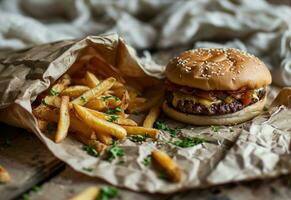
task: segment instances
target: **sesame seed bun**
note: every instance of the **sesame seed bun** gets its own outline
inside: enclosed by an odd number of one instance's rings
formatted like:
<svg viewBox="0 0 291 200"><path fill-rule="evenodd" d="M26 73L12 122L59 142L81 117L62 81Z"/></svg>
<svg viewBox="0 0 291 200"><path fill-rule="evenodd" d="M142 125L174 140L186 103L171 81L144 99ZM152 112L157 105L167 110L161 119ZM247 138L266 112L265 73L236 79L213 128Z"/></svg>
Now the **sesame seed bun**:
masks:
<svg viewBox="0 0 291 200"><path fill-rule="evenodd" d="M176 110L167 104L166 101L163 104L163 110L165 114L172 118L185 123L196 125L229 125L238 124L249 120L260 114L263 109L266 102L266 95L264 98L257 102L237 112L229 114L223 115L208 116L202 115L194 115L180 112Z"/></svg>
<svg viewBox="0 0 291 200"><path fill-rule="evenodd" d="M167 66L165 74L168 80L176 84L183 86L187 86L204 90L237 90L244 87L251 89L259 88L271 83L271 74L265 64L256 57L240 50L230 48L226 49L220 49L200 48L202 49L191 50L184 52L177 57L171 60Z"/></svg>

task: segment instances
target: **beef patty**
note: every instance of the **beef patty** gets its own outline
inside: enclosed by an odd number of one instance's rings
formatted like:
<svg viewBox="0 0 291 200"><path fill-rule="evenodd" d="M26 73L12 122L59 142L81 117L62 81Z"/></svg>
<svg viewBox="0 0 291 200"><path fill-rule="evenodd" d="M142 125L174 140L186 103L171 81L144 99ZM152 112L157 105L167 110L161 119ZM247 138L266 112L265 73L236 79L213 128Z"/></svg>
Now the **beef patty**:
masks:
<svg viewBox="0 0 291 200"><path fill-rule="evenodd" d="M236 112L243 109L245 107L255 103L262 99L265 95L267 90L263 89L257 92L258 99L252 99L250 104L246 105L242 104L244 103L239 100L241 99L233 99L233 101L229 103L222 101L219 103L214 103L210 106L208 107L197 102L193 102L193 100L187 99L183 99L179 100L176 106L173 105L173 92L171 91L166 91L166 100L169 106L170 106L181 112L185 113L203 115L222 115Z"/></svg>

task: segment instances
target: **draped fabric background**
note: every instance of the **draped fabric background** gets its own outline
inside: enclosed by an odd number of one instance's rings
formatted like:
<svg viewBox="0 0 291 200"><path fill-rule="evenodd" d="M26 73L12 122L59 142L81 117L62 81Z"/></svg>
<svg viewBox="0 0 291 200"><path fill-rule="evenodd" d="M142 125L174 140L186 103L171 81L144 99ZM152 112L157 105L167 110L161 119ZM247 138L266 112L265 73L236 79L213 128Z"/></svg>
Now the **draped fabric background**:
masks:
<svg viewBox="0 0 291 200"><path fill-rule="evenodd" d="M291 86L291 1L285 0L274 0L270 1L258 0L182 0L178 1L174 0L41 0L0 0L0 50L20 49L34 45L49 42L66 39L79 38L90 35L106 34L116 32L130 44L138 49L159 49L178 48L184 45L188 48L199 47L223 47L228 46L242 49L254 54L265 61L272 71L274 83L281 86Z"/></svg>

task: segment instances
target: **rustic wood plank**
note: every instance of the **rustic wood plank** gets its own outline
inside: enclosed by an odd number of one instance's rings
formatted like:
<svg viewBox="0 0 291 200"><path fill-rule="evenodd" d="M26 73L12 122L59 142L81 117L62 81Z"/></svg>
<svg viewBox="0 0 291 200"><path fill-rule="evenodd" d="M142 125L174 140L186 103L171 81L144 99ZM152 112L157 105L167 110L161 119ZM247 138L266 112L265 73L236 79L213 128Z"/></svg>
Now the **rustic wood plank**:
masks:
<svg viewBox="0 0 291 200"><path fill-rule="evenodd" d="M64 171L56 177L52 179L48 182L42 185L41 189L37 192L29 192L29 200L50 200L54 199L63 200L68 199L72 197L84 189L90 186L97 186L102 187L107 185L104 181L89 177L80 173L73 171L70 167L66 167L66 170ZM124 189L119 188L119 197L116 199L125 200L131 200L129 199L138 200L164 200L168 199L171 195L154 194L140 193Z"/></svg>
<svg viewBox="0 0 291 200"><path fill-rule="evenodd" d="M0 199L7 200L12 199L20 195L34 185L44 180L57 170L65 166L63 163L55 158L39 140L36 136L22 129L17 128L9 126L4 124L0 124L0 164L4 166L8 170L10 174L12 179L9 183L0 185Z"/></svg>

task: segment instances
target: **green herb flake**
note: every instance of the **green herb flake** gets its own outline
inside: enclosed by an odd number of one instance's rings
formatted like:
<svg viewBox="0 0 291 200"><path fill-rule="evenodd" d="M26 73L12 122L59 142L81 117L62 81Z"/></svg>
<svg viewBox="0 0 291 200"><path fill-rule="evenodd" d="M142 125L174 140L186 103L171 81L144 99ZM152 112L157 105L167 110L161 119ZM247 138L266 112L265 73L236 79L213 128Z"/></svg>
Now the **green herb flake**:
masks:
<svg viewBox="0 0 291 200"><path fill-rule="evenodd" d="M219 131L221 127L217 126L211 126L211 130L215 132L218 132Z"/></svg>
<svg viewBox="0 0 291 200"><path fill-rule="evenodd" d="M112 115L120 113L122 111L120 107L115 107L117 108L109 108L105 113L109 115Z"/></svg>
<svg viewBox="0 0 291 200"><path fill-rule="evenodd" d="M107 115L110 117L106 120L110 122L115 122L119 117L116 115Z"/></svg>
<svg viewBox="0 0 291 200"><path fill-rule="evenodd" d="M175 128L177 129L175 129L168 127L167 123L166 125L164 121L159 120L155 122L155 126L157 129L169 132L169 133L171 136L172 137L177 137L175 136L179 133L177 132L180 132L180 129Z"/></svg>
<svg viewBox="0 0 291 200"><path fill-rule="evenodd" d="M101 97L102 101L105 101L111 98L112 98L116 101L121 101L120 98L116 97L118 96L108 95L110 96L103 96Z"/></svg>
<svg viewBox="0 0 291 200"><path fill-rule="evenodd" d="M148 157L144 158L143 162L142 162L144 166L149 166L151 163L151 156L146 156Z"/></svg>
<svg viewBox="0 0 291 200"><path fill-rule="evenodd" d="M49 134L50 132L50 134L55 132L56 130L56 125L52 123L48 122L46 126L46 130L47 130Z"/></svg>
<svg viewBox="0 0 291 200"><path fill-rule="evenodd" d="M80 100L84 103L87 101L85 97L83 96L82 97L81 95Z"/></svg>
<svg viewBox="0 0 291 200"><path fill-rule="evenodd" d="M99 153L98 153L93 145L83 145L82 149L88 153L86 154L93 156L94 157L98 157L99 155Z"/></svg>
<svg viewBox="0 0 291 200"><path fill-rule="evenodd" d="M142 143L142 142L146 141L147 138L149 138L149 135L147 134L143 135L133 135L129 137L129 140L136 143Z"/></svg>
<svg viewBox="0 0 291 200"><path fill-rule="evenodd" d="M47 106L48 104L44 101L46 100L42 99L41 104Z"/></svg>
<svg viewBox="0 0 291 200"><path fill-rule="evenodd" d="M160 171L158 175L159 178L165 180L169 179L168 178L168 174L164 171Z"/></svg>
<svg viewBox="0 0 291 200"><path fill-rule="evenodd" d="M37 185L36 185L32 187L31 191L36 193L40 191L41 189L41 187Z"/></svg>
<svg viewBox="0 0 291 200"><path fill-rule="evenodd" d="M22 200L30 200L29 195L26 193L22 195Z"/></svg>
<svg viewBox="0 0 291 200"><path fill-rule="evenodd" d="M185 148L196 146L196 145L204 143L205 141L204 139L195 137L184 137L184 138L177 140L171 143L173 144L180 147Z"/></svg>
<svg viewBox="0 0 291 200"><path fill-rule="evenodd" d="M115 159L119 157L123 157L124 155L124 150L116 145L116 144L115 140L112 145L107 151L107 156L108 156L107 158L110 162Z"/></svg>
<svg viewBox="0 0 291 200"><path fill-rule="evenodd" d="M263 111L266 111L264 112L268 111L268 108L264 106Z"/></svg>
<svg viewBox="0 0 291 200"><path fill-rule="evenodd" d="M102 187L98 196L96 199L97 200L108 200L110 199L118 196L118 189L117 189L113 187L105 186L107 187Z"/></svg>
<svg viewBox="0 0 291 200"><path fill-rule="evenodd" d="M58 92L53 89L51 89L49 93L50 93L51 96L57 96L58 94Z"/></svg>
<svg viewBox="0 0 291 200"><path fill-rule="evenodd" d="M93 168L85 167L82 168L83 171L92 172L93 170Z"/></svg>

